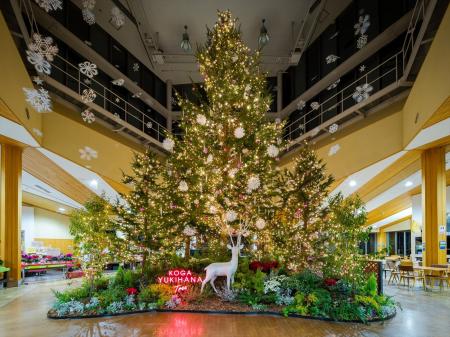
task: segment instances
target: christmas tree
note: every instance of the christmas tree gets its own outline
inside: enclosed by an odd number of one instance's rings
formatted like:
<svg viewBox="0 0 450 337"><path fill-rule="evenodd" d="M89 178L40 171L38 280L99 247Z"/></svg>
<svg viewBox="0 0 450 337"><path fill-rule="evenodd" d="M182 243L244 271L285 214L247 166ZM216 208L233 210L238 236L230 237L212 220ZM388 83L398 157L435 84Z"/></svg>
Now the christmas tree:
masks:
<svg viewBox="0 0 450 337"><path fill-rule="evenodd" d="M277 172L275 166L280 152L282 125L268 122L265 115L269 109L271 98L266 89L265 76L260 69L259 52L251 53L250 49L242 42L236 23L229 11L218 12L218 21L212 30L208 30L206 45L197 52L200 72L204 79L204 83L199 90L203 90L205 94L203 98L199 95L199 102L193 102L178 96L178 103L182 110L181 128L184 132L182 140L171 136L164 141L163 145L170 153L167 163L166 175L173 191L170 202L171 216L184 226L186 235L200 234L197 236L208 240L208 245L221 238L221 234L241 234L248 237L255 231L262 230L272 215L275 199L273 199Z"/></svg>

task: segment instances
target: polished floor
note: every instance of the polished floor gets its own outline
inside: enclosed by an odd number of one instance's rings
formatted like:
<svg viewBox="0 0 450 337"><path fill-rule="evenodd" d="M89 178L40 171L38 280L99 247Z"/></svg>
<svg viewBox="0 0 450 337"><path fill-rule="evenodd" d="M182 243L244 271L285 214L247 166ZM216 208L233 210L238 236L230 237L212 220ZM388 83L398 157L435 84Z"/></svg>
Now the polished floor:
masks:
<svg viewBox="0 0 450 337"><path fill-rule="evenodd" d="M395 296L403 308L394 319L383 323L359 324L349 324L290 318L263 316L217 315L170 313L150 313L95 319L65 320L51 320L46 318L46 313L53 300L51 289L62 289L67 286L68 281L56 281L42 284L36 283L18 288L0 289L0 337L22 337L35 336L64 337L68 336L87 337L130 337L147 336L164 337L237 336L241 337L310 336L318 337L323 336L335 337L340 336L378 336L439 337L450 336L450 324L448 319L450 312L450 290L441 291L437 290L425 292L418 288L410 291L403 287L391 286L386 289L387 293Z"/></svg>

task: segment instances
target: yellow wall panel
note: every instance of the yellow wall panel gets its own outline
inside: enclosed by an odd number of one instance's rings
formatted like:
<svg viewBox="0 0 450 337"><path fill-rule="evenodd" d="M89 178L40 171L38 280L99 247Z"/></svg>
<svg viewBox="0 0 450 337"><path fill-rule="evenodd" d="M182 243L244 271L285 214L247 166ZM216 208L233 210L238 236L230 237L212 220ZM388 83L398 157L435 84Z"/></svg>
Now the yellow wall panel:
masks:
<svg viewBox="0 0 450 337"><path fill-rule="evenodd" d="M64 239L44 238L34 238L34 241L38 241L42 242L44 247L47 247L56 248L60 250L62 254L73 253L73 250L74 244L72 239Z"/></svg>

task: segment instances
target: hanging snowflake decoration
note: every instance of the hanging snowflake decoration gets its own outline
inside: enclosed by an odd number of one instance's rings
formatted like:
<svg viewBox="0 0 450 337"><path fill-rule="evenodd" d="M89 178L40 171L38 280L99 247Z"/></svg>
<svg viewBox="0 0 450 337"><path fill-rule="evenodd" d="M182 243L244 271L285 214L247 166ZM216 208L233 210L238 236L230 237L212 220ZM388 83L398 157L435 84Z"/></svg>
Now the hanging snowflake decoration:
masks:
<svg viewBox="0 0 450 337"><path fill-rule="evenodd" d="M81 73L92 79L92 78L98 74L97 65L88 61L84 61L86 62L79 63L79 69Z"/></svg>
<svg viewBox="0 0 450 337"><path fill-rule="evenodd" d="M110 82L113 83L111 84L118 86L122 86L124 84L125 80L121 78L119 78Z"/></svg>
<svg viewBox="0 0 450 337"><path fill-rule="evenodd" d="M306 104L303 100L299 100L297 103L297 110L302 110L306 105Z"/></svg>
<svg viewBox="0 0 450 337"><path fill-rule="evenodd" d="M83 8L82 11L82 16L84 21L89 25L94 25L96 22L96 17L94 13L91 9L87 8Z"/></svg>
<svg viewBox="0 0 450 337"><path fill-rule="evenodd" d="M196 119L197 123L203 126L206 125L207 121L206 117L202 114L198 114L200 115L197 115Z"/></svg>
<svg viewBox="0 0 450 337"><path fill-rule="evenodd" d="M32 41L28 46L29 50L41 55L43 57L49 61L53 61L55 56L58 52L59 51L57 46L53 44L53 39L50 37L44 37L40 34L34 33L32 36Z"/></svg>
<svg viewBox="0 0 450 337"><path fill-rule="evenodd" d="M38 85L42 86L44 82L39 76L34 76L32 80L35 84L36 82L36 85Z"/></svg>
<svg viewBox="0 0 450 337"><path fill-rule="evenodd" d="M55 10L62 9L62 1L60 0L35 0L36 3L43 9L48 13L49 12Z"/></svg>
<svg viewBox="0 0 450 337"><path fill-rule="evenodd" d="M138 64L137 62L133 64L133 70L134 72L138 72L140 68L139 62Z"/></svg>
<svg viewBox="0 0 450 337"><path fill-rule="evenodd" d="M267 147L267 153L269 157L274 158L278 156L279 154L279 148L276 146L272 144Z"/></svg>
<svg viewBox="0 0 450 337"><path fill-rule="evenodd" d="M331 90L337 87L340 82L340 79L337 79L336 81L329 86L328 85L327 90Z"/></svg>
<svg viewBox="0 0 450 337"><path fill-rule="evenodd" d="M359 18L358 22L354 25L355 31L355 35L364 35L367 31L370 26L370 15L366 14L368 15L362 16L364 15L359 16Z"/></svg>
<svg viewBox="0 0 450 337"><path fill-rule="evenodd" d="M124 25L125 23L125 16L121 10L118 7L114 6L111 10L111 19L110 19L114 26L118 29Z"/></svg>
<svg viewBox="0 0 450 337"><path fill-rule="evenodd" d="M36 136L40 137L44 136L43 135L42 131L36 128L33 128L32 130L35 135L36 133Z"/></svg>
<svg viewBox="0 0 450 337"><path fill-rule="evenodd" d="M94 101L97 95L93 89L89 88L90 89L85 89L82 91L81 100L85 103L90 103Z"/></svg>
<svg viewBox="0 0 450 337"><path fill-rule="evenodd" d="M234 178L238 171L238 169L236 168L231 168L233 169L229 170L228 175L230 178Z"/></svg>
<svg viewBox="0 0 450 337"><path fill-rule="evenodd" d="M152 122L148 121L146 124L146 128L151 129L153 125L152 126Z"/></svg>
<svg viewBox="0 0 450 337"><path fill-rule="evenodd" d="M249 178L247 184L247 192L251 193L252 191L257 190L260 186L260 180L258 176L253 176Z"/></svg>
<svg viewBox="0 0 450 337"><path fill-rule="evenodd" d="M336 62L340 57L336 55L332 54L328 55L325 59L327 64L330 64Z"/></svg>
<svg viewBox="0 0 450 337"><path fill-rule="evenodd" d="M114 118L116 121L120 121L121 119L120 115L118 113L114 113Z"/></svg>
<svg viewBox="0 0 450 337"><path fill-rule="evenodd" d="M82 149L79 149L80 157L81 159L89 161L93 159L97 159L98 158L98 154L97 151L88 146L86 146Z"/></svg>
<svg viewBox="0 0 450 337"><path fill-rule="evenodd" d="M188 185L186 181L182 180L179 183L178 190L182 192L184 192L188 191Z"/></svg>
<svg viewBox="0 0 450 337"><path fill-rule="evenodd" d="M92 83L90 79L89 78L85 78L83 81L86 85L90 85Z"/></svg>
<svg viewBox="0 0 450 337"><path fill-rule="evenodd" d="M138 92L134 94L133 93L132 98L137 98L141 97L142 93L143 92Z"/></svg>
<svg viewBox="0 0 450 337"><path fill-rule="evenodd" d="M81 118L82 116L83 121L89 124L95 122L95 116L93 112L91 112L88 108L81 113Z"/></svg>
<svg viewBox="0 0 450 337"><path fill-rule="evenodd" d="M96 0L82 0L82 7L85 8L90 9L88 10L93 10L96 4Z"/></svg>
<svg viewBox="0 0 450 337"><path fill-rule="evenodd" d="M44 73L48 75L51 73L51 66L50 64L42 55L35 52L34 51L26 50L27 58L28 61L35 67L36 71L40 73Z"/></svg>
<svg viewBox="0 0 450 337"><path fill-rule="evenodd" d="M245 131L242 127L238 127L234 130L234 134L235 138L240 139L244 137L245 135Z"/></svg>
<svg viewBox="0 0 450 337"><path fill-rule="evenodd" d="M260 230L264 229L264 228L266 225L266 223L264 219L260 218L258 218L255 223L255 227Z"/></svg>
<svg viewBox="0 0 450 337"><path fill-rule="evenodd" d="M320 104L317 102L315 101L311 103L310 106L312 110L318 110L320 108Z"/></svg>
<svg viewBox="0 0 450 337"><path fill-rule="evenodd" d="M353 93L352 98L358 103L369 98L370 94L370 93L373 89L373 88L370 84L366 83L361 86L357 86L356 89L357 90Z"/></svg>
<svg viewBox="0 0 450 337"><path fill-rule="evenodd" d="M360 35L357 41L357 48L360 49L361 49L367 44L368 40L368 36L366 35Z"/></svg>
<svg viewBox="0 0 450 337"><path fill-rule="evenodd" d="M23 88L26 98L26 102L28 102L36 111L40 113L47 112L52 112L52 105L50 97L47 90L43 88L36 89L32 88Z"/></svg>
<svg viewBox="0 0 450 337"><path fill-rule="evenodd" d="M333 133L337 132L339 127L338 124L334 123L331 125L330 125L329 129L329 133L333 134Z"/></svg>
<svg viewBox="0 0 450 337"><path fill-rule="evenodd" d="M163 148L167 151L172 152L175 144L173 140L169 138L168 138L164 139L164 140L162 144Z"/></svg>
<svg viewBox="0 0 450 337"><path fill-rule="evenodd" d="M336 145L331 146L329 150L328 155L331 156L335 155L340 149L340 145L338 144L334 144Z"/></svg>
<svg viewBox="0 0 450 337"><path fill-rule="evenodd" d="M233 210L228 210L225 215L225 220L228 222L232 222L236 220L237 218L237 213Z"/></svg>
<svg viewBox="0 0 450 337"><path fill-rule="evenodd" d="M118 97L116 97L115 100L116 103L120 103L120 98Z"/></svg>
<svg viewBox="0 0 450 337"><path fill-rule="evenodd" d="M183 234L190 237L195 235L196 234L196 230L193 228L189 226L186 226L183 231Z"/></svg>
<svg viewBox="0 0 450 337"><path fill-rule="evenodd" d="M366 67L364 64L359 67L359 72L361 72L361 73L365 71Z"/></svg>

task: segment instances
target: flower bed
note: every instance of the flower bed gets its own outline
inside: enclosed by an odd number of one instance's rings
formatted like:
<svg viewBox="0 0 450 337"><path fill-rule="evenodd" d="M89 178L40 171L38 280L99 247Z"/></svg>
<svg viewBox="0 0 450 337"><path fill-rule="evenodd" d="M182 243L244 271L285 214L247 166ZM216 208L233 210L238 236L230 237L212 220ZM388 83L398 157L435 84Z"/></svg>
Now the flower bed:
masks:
<svg viewBox="0 0 450 337"><path fill-rule="evenodd" d="M199 284L192 284L181 288L165 284L150 284L146 286L140 286L140 273L120 269L113 278L98 277L91 285L84 281L83 286L55 293L57 300L53 308L48 311L48 318L69 318L92 317L154 311L198 312L204 313L269 314L340 321L363 322L377 321L392 318L396 312L396 303L389 297L377 294L376 281L373 275L357 286L345 280L325 279L307 270L300 273L289 275L274 273L266 274L259 269L252 271L247 265L236 273L233 290L229 291L217 282L218 294L213 293L209 286L201 293Z"/></svg>

